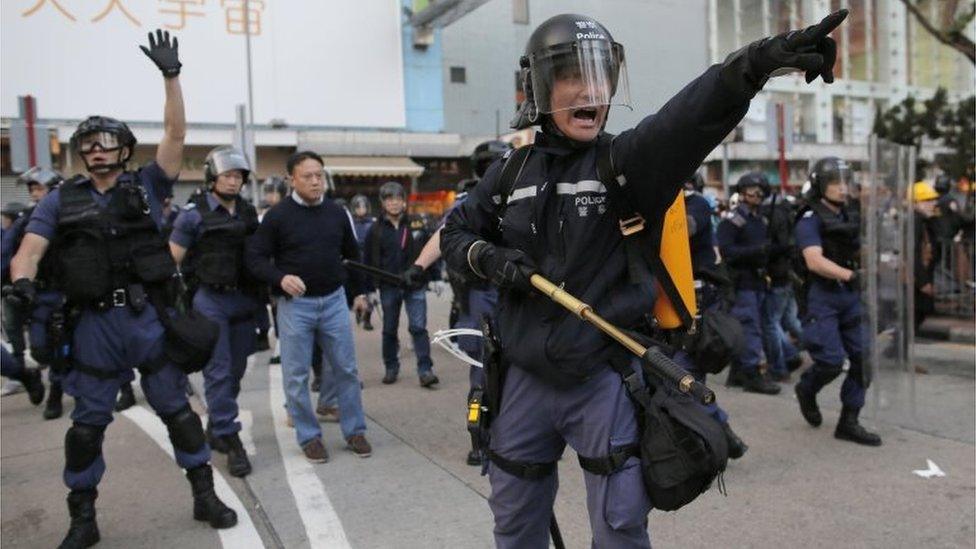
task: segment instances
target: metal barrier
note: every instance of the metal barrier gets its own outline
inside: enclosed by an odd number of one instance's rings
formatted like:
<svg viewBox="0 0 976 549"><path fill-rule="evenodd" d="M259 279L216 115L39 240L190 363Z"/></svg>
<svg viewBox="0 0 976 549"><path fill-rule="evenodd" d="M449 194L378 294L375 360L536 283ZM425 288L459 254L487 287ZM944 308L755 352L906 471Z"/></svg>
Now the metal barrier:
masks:
<svg viewBox="0 0 976 549"><path fill-rule="evenodd" d="M935 264L933 283L936 314L970 318L976 316L976 295L973 280L973 243L959 237L953 240L936 242L933 248L933 260Z"/></svg>

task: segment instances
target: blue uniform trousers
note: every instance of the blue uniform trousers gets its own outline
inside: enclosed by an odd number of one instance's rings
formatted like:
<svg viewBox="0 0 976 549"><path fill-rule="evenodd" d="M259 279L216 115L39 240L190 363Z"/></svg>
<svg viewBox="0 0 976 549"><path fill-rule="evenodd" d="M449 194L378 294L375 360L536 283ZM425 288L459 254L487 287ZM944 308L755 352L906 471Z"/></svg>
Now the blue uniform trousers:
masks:
<svg viewBox="0 0 976 549"><path fill-rule="evenodd" d="M115 307L102 311L87 309L82 312L74 331L71 350L72 360L80 362L87 369L98 371L97 375L74 368L69 371L63 381L65 391L76 399L72 417L73 422L100 427L107 426L111 421L120 383L133 379L132 368L145 363L160 356L163 348L164 330L153 307L148 305L139 313L130 307ZM186 375L174 365L167 363L154 372L141 377L141 386L149 404L161 418L170 416L190 406L186 394ZM97 487L106 468L103 457L99 451L97 458L83 470L77 471L64 468L64 482L71 489L85 489ZM210 448L204 443L199 450L192 453L174 447L175 460L181 468L188 469L206 464L210 458Z"/></svg>
<svg viewBox="0 0 976 549"><path fill-rule="evenodd" d="M568 390L554 388L516 366L511 366L506 376L500 413L491 426L491 449L508 460L539 463L556 461L560 458L567 443L582 456L605 457L614 448L635 443L639 436L635 410L619 375L607 366L586 381ZM639 459L631 456L620 470L608 476L583 472L593 547L619 548L623 547L650 548L646 517L652 505L643 484ZM537 480L523 479L508 473L491 463L488 467L492 491L489 502L495 521L494 535L497 548L546 548L549 544L548 527L558 486L558 472ZM575 463L565 462L561 466L575 468Z"/></svg>
<svg viewBox="0 0 976 549"><path fill-rule="evenodd" d="M864 405L866 390L862 380L863 333L859 292L839 286L830 287L818 282L811 285L807 298L807 314L803 323L803 341L815 364L803 373L799 382L800 388L809 394L815 394L823 387L840 375L845 357L850 360L850 367L841 388L841 402L847 408L860 409Z"/></svg>
<svg viewBox="0 0 976 549"><path fill-rule="evenodd" d="M455 327L481 330L481 324L484 314L494 319L498 297L497 290L491 288L486 290L470 289L462 299L467 299L467 306L466 311L459 313ZM469 356L482 362L483 338L475 336L458 336L457 341L460 348ZM471 390L484 387L484 375L483 368L473 366L469 367L469 382Z"/></svg>
<svg viewBox="0 0 976 549"><path fill-rule="evenodd" d="M382 351L385 368L388 372L398 373L400 368L399 357L399 343L398 334L401 306L405 306L408 320L408 330L412 337L417 363L418 375L421 376L432 371L432 362L430 354L430 343L426 326L426 289L406 290L390 286L381 286L380 295L383 312Z"/></svg>
<svg viewBox="0 0 976 549"><path fill-rule="evenodd" d="M203 369L209 423L214 435L219 436L231 435L240 431L242 425L237 421L238 411L237 400L248 357L253 351L255 335L255 313L260 306L256 299L237 292L219 292L203 285L195 294L193 300L194 309L219 325L219 337L210 361Z"/></svg>
<svg viewBox="0 0 976 549"><path fill-rule="evenodd" d="M11 352L4 346L0 346L0 375L1 375L10 379L18 380L23 376L24 367L21 361L17 360Z"/></svg>
<svg viewBox="0 0 976 549"><path fill-rule="evenodd" d="M744 343L737 359L741 373L749 375L755 373L763 359L762 314L762 309L765 298L765 292L760 290L738 289L730 314L739 321L743 329Z"/></svg>

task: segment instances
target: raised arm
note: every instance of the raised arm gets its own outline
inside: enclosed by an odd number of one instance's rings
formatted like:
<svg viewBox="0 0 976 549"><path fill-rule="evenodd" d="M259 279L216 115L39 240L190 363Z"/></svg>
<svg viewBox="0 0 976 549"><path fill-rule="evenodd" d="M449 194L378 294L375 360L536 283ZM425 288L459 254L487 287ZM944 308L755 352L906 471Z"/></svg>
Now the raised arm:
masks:
<svg viewBox="0 0 976 549"><path fill-rule="evenodd" d="M181 66L178 54L178 41L174 35L171 40L168 31L157 30L154 37L153 33L149 33L149 47L140 46L143 52L153 61L163 74L165 95L164 114L164 134L157 149L156 162L169 178L174 179L178 176L182 167L184 142L186 133L185 109L179 77Z"/></svg>

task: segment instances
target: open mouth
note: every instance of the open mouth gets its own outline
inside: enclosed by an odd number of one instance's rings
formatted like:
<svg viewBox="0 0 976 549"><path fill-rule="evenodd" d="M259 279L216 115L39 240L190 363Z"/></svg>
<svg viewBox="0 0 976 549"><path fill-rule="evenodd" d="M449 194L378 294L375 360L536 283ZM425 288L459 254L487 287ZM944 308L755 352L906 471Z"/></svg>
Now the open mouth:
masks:
<svg viewBox="0 0 976 549"><path fill-rule="evenodd" d="M573 112L573 118L578 120L591 122L595 120L597 116L597 109L590 107L583 108L577 109Z"/></svg>

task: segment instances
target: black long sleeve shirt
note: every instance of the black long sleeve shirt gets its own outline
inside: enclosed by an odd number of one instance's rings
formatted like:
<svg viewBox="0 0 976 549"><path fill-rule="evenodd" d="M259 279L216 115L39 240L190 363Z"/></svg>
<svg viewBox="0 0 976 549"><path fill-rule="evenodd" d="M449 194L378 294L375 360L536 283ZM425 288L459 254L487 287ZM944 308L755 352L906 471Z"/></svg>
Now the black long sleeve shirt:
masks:
<svg viewBox="0 0 976 549"><path fill-rule="evenodd" d="M279 283L285 275L295 275L301 278L306 287L305 297L328 295L345 284L354 296L362 293L362 281L358 273L343 268L341 259L360 260L360 253L352 220L347 211L328 198L318 205L302 205L289 196L266 213L257 231L248 239L245 252L247 266L252 275L272 286L276 293L283 294Z"/></svg>

